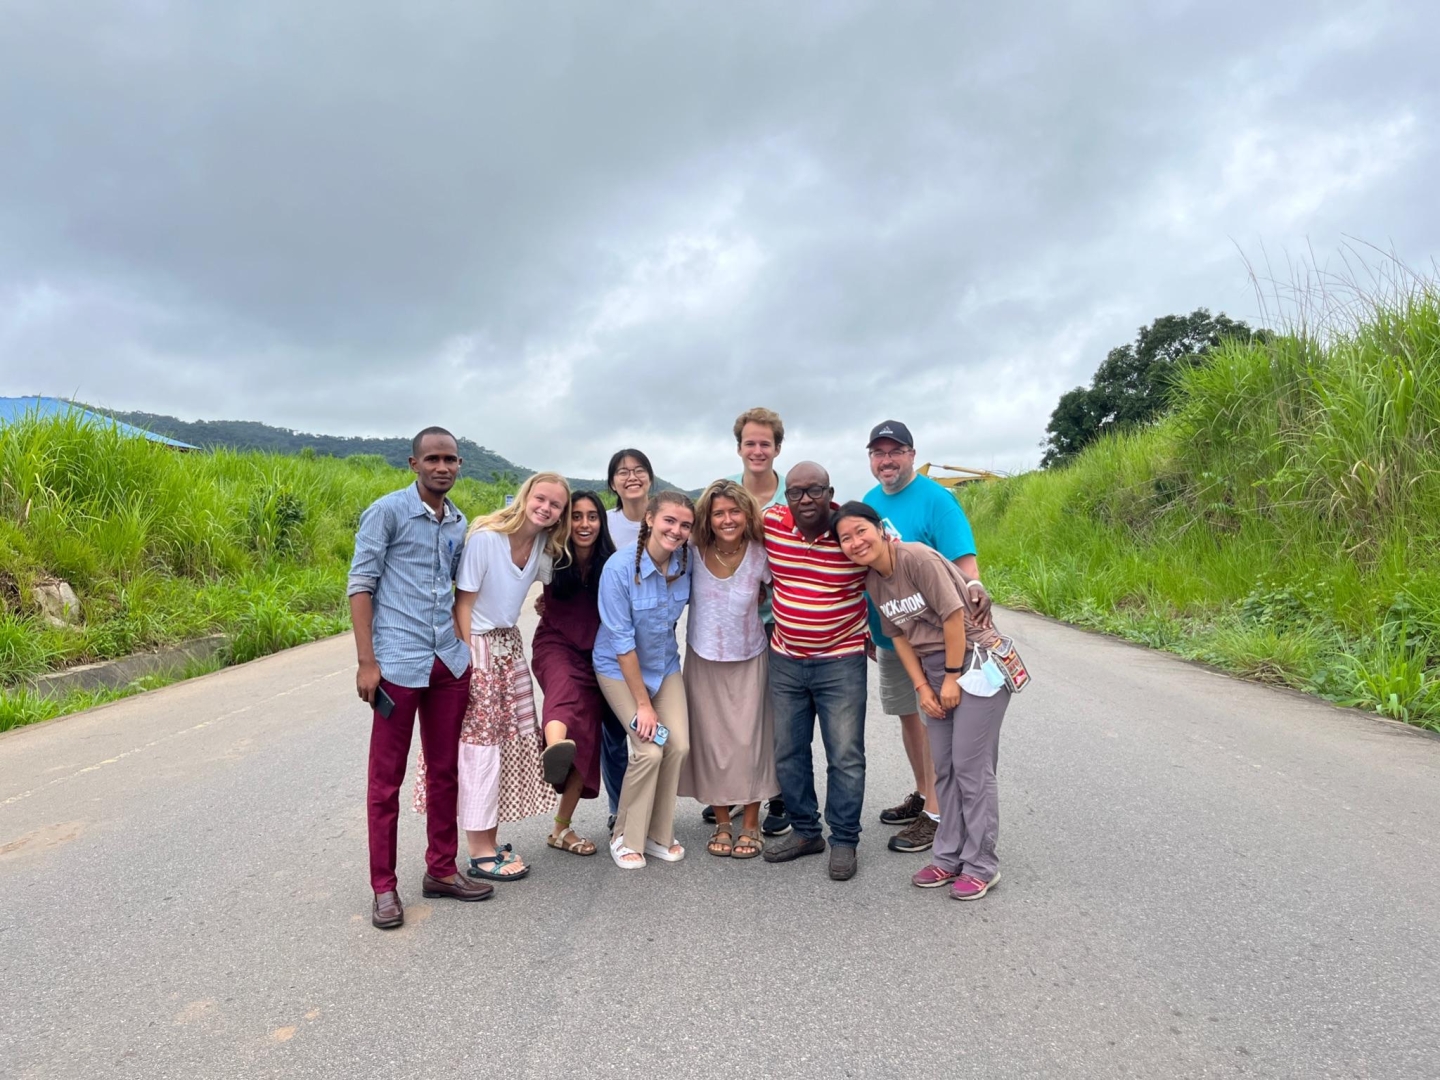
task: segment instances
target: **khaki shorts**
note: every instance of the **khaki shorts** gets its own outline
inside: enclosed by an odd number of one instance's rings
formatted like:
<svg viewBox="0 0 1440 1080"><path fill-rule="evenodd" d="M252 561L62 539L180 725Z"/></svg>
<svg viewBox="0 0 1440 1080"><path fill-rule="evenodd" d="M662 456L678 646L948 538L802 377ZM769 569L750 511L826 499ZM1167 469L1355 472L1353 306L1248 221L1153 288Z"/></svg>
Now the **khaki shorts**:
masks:
<svg viewBox="0 0 1440 1080"><path fill-rule="evenodd" d="M877 646L876 650L879 670L879 693L882 710L886 715L899 716L919 713L918 698L913 684L897 654L894 650Z"/></svg>

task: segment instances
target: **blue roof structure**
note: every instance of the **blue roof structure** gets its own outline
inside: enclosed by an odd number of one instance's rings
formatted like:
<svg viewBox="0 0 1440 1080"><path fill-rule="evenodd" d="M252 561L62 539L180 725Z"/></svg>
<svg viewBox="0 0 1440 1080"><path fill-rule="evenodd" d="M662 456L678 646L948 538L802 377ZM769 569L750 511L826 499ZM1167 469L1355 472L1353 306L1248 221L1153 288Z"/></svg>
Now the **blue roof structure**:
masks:
<svg viewBox="0 0 1440 1080"><path fill-rule="evenodd" d="M160 435L125 423L62 399L33 396L28 397L0 398L0 426L18 421L27 417L48 417L74 415L86 422L115 428L123 435L143 438L181 450L199 450L196 446Z"/></svg>

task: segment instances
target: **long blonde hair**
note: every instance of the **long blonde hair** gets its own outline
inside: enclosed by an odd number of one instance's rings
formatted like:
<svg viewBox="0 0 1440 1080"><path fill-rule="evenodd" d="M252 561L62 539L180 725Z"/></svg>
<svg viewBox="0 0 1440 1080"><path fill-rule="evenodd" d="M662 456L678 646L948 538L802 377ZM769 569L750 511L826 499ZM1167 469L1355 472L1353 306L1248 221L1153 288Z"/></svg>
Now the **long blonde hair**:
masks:
<svg viewBox="0 0 1440 1080"><path fill-rule="evenodd" d="M715 536L711 523L711 512L715 499L724 497L733 500L745 516L746 524L744 535L747 540L763 544L763 528L762 513L757 499L738 482L727 479L719 479L708 486L700 497L696 506L696 520L694 528L694 543L702 553L709 550L715 543Z"/></svg>
<svg viewBox="0 0 1440 1080"><path fill-rule="evenodd" d="M564 555L570 531L570 518L569 507L570 489L564 477L555 472L541 472L532 475L522 484L512 503L473 521L468 532L472 535L483 529L510 536L519 531L525 521L525 507L535 487L542 482L559 485L565 493L565 504L562 508L559 521L546 530L545 552L557 565Z"/></svg>

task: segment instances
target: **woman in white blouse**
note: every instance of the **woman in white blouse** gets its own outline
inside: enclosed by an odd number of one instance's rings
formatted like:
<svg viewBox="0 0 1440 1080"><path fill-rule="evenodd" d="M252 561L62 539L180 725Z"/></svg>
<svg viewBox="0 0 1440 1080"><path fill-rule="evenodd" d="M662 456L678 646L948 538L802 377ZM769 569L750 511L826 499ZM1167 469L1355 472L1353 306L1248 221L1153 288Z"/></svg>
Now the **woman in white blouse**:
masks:
<svg viewBox="0 0 1440 1080"><path fill-rule="evenodd" d="M718 479L705 490L697 506L694 542L697 553L691 587L684 680L690 711L690 752L683 765L678 793L713 806L717 822L706 851L718 857L753 858L763 850L759 817L760 803L779 794L774 761L773 721L768 690L768 641L759 611L763 587L770 579L759 504L738 482ZM730 807L743 805L743 818L737 835Z"/></svg>

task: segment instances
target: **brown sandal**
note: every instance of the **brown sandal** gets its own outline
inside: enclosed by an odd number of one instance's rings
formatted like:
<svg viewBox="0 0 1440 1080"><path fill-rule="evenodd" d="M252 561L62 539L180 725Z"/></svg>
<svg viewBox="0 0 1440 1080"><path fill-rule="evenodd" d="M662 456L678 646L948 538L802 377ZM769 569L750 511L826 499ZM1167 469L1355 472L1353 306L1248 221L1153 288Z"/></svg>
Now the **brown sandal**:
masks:
<svg viewBox="0 0 1440 1080"><path fill-rule="evenodd" d="M709 854L719 857L730 857L733 852L733 840L734 831L731 822L717 823L711 838L707 843L706 849ZM725 839L723 841L719 838L724 834Z"/></svg>
<svg viewBox="0 0 1440 1080"><path fill-rule="evenodd" d="M764 848L764 842L758 829L753 830L742 828L731 852L732 858L743 859L753 858L761 854Z"/></svg>
<svg viewBox="0 0 1440 1080"><path fill-rule="evenodd" d="M553 835L547 835L546 842L548 846L574 854L582 856L593 855L597 849L595 844L589 839L579 837L572 828L567 827L559 836Z"/></svg>

